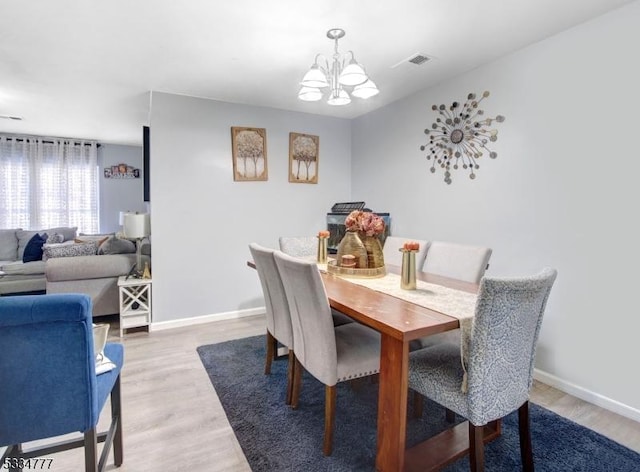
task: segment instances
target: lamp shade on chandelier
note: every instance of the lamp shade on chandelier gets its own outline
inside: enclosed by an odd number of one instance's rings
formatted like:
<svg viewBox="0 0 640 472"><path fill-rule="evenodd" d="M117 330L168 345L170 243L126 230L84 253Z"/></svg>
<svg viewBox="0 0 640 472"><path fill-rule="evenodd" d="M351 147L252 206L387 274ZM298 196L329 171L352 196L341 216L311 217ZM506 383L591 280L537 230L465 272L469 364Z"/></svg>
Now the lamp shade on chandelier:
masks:
<svg viewBox="0 0 640 472"><path fill-rule="evenodd" d="M357 62L352 51L342 54L338 52L338 40L346 35L343 29L332 29L327 32L327 37L335 41L334 53L331 62L321 54L316 55L314 63L304 76L301 82L301 87L298 93L298 98L304 101L319 101L324 97L323 89L328 89L327 103L334 106L345 105L351 103L351 96L345 87L350 87L352 96L364 99L377 95L379 91L374 82L369 78L362 65Z"/></svg>

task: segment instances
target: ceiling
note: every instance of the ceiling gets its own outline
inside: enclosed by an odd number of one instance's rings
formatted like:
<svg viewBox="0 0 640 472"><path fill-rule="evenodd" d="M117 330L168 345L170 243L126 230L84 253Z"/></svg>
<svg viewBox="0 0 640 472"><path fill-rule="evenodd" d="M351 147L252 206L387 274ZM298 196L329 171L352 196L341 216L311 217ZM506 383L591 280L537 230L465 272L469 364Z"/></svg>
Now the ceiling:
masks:
<svg viewBox="0 0 640 472"><path fill-rule="evenodd" d="M0 132L93 139L120 144L141 144L143 125L148 124L150 90L347 118L358 116L626 4L632 0L406 0L366 2L354 0L238 0L222 2L207 0L107 0L3 0L0 5L3 24L0 34L0 115L23 117L23 121L0 119ZM340 41L339 52L353 51L382 92L369 100L355 99L346 107L332 107L323 102L302 102L296 98L298 83L318 52L331 56L334 44L325 36L328 29L338 27L347 31ZM418 52L433 58L419 67L405 61Z"/></svg>

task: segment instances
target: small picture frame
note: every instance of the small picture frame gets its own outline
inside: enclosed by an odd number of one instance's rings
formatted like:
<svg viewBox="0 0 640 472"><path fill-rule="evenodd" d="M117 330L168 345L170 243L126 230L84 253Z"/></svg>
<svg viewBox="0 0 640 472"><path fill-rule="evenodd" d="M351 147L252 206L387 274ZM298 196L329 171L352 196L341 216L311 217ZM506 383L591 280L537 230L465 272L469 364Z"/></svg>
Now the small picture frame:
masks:
<svg viewBox="0 0 640 472"><path fill-rule="evenodd" d="M231 127L232 142L233 174L234 181L268 181L267 154L266 129L262 128L238 127Z"/></svg>
<svg viewBox="0 0 640 472"><path fill-rule="evenodd" d="M318 180L319 144L319 137L314 135L291 132L289 142L289 182L296 183L304 183L317 184Z"/></svg>

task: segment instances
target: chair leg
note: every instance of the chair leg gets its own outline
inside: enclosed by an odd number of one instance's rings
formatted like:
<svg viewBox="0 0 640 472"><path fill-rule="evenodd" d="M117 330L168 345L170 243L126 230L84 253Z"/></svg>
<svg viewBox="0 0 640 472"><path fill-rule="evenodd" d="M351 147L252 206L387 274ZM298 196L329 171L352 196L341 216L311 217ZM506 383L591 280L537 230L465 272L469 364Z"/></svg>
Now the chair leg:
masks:
<svg viewBox="0 0 640 472"><path fill-rule="evenodd" d="M519 433L521 457L523 469L526 472L533 472L534 470L532 448L530 431L529 410L529 402L527 401L518 409L519 425Z"/></svg>
<svg viewBox="0 0 640 472"><path fill-rule="evenodd" d="M325 386L325 424L324 435L323 454L326 456L330 456L332 452L333 428L334 430L335 410L337 390L335 385L333 386Z"/></svg>
<svg viewBox="0 0 640 472"><path fill-rule="evenodd" d="M476 426L469 422L469 452L470 472L484 472L484 426Z"/></svg>
<svg viewBox="0 0 640 472"><path fill-rule="evenodd" d="M16 445L10 446L9 445L4 455L0 457L3 460L0 463L0 469L2 469L3 464L12 464L6 468L7 470L15 472L23 472L23 468L19 466L20 461L10 461L6 462L5 459L20 459L23 451L21 443Z"/></svg>
<svg viewBox="0 0 640 472"><path fill-rule="evenodd" d="M114 463L117 468L123 464L123 447L122 418L121 399L120 376L118 376L111 392L111 406L112 422L114 419L117 421L113 439L113 443Z"/></svg>
<svg viewBox="0 0 640 472"><path fill-rule="evenodd" d="M447 422L449 423L453 423L455 420L455 412L447 408L445 408L445 417Z"/></svg>
<svg viewBox="0 0 640 472"><path fill-rule="evenodd" d="M417 391L413 391L413 414L414 418L421 418L423 415L423 407L424 403L423 400L424 400L422 395L418 392Z"/></svg>
<svg viewBox="0 0 640 472"><path fill-rule="evenodd" d="M291 407L292 409L296 409L298 405L299 396L301 387L301 383L304 370L302 366L298 360L296 356L294 356L293 382L292 392Z"/></svg>
<svg viewBox="0 0 640 472"><path fill-rule="evenodd" d="M267 331L266 336L266 348L265 371L265 375L269 375L271 372L271 368L272 362L275 357L276 353L276 345L277 341L269 331Z"/></svg>
<svg viewBox="0 0 640 472"><path fill-rule="evenodd" d="M85 463L85 472L97 472L98 468L97 461L97 436L96 427L90 429L84 433L84 441Z"/></svg>
<svg viewBox="0 0 640 472"><path fill-rule="evenodd" d="M296 359L295 356L294 351L290 349L288 355L287 380L286 402L287 406L292 404L293 389L294 375L294 371Z"/></svg>

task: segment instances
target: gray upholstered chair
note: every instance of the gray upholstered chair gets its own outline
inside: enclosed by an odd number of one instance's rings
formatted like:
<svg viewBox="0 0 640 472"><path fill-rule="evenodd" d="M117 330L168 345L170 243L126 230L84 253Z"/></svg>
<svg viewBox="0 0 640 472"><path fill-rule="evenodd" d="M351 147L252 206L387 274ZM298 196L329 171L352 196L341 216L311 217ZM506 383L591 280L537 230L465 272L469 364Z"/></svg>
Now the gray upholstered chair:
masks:
<svg viewBox="0 0 640 472"><path fill-rule="evenodd" d="M316 256L318 240L315 236L306 236L304 237L279 237L279 246L281 251L294 257L299 257Z"/></svg>
<svg viewBox="0 0 640 472"><path fill-rule="evenodd" d="M383 253L385 264L389 264L397 266L401 266L402 262L402 254L399 249L403 247L404 243L408 241L414 241L420 243L420 248L416 255L416 269L419 271L423 270L423 265L430 245L429 241L395 236L388 236L385 241L383 248Z"/></svg>
<svg viewBox="0 0 640 472"><path fill-rule="evenodd" d="M266 347L265 374L270 374L272 361L277 355L277 348L278 342L288 349L288 366L286 400L286 404L291 404L291 397L293 381L293 373L295 354L290 312L280 275L273 256L274 250L259 245L252 242L249 247L261 284L265 301L267 330L266 337Z"/></svg>
<svg viewBox="0 0 640 472"><path fill-rule="evenodd" d="M293 328L294 344L296 348L296 367L294 373L294 385L292 399L292 407L296 408L303 372L303 368L325 385L325 420L323 452L326 456L331 454L337 383L378 373L380 362L380 334L358 323L351 323L335 327L332 322L330 308L325 288L316 264L289 256L278 251L274 255L282 279L290 310Z"/></svg>
<svg viewBox="0 0 640 472"><path fill-rule="evenodd" d="M504 278L484 277L481 281L471 336L466 350L468 359L466 366L467 373L466 392L462 388L464 375L460 346L449 343L441 343L431 347L411 352L409 360L409 387L419 393L454 411L469 420L470 465L472 471L484 471L483 426L518 409L521 454L524 470L533 470L533 462L529 427L528 404L529 393L532 383L536 344L547 300L557 273L554 269L546 268L537 275L526 277Z"/></svg>
<svg viewBox="0 0 640 472"><path fill-rule="evenodd" d="M317 257L317 251L318 239L314 236L308 237L279 237L279 244L280 250L284 253L294 257L305 258ZM336 326L353 322L351 318L336 310L332 309L333 324Z"/></svg>

